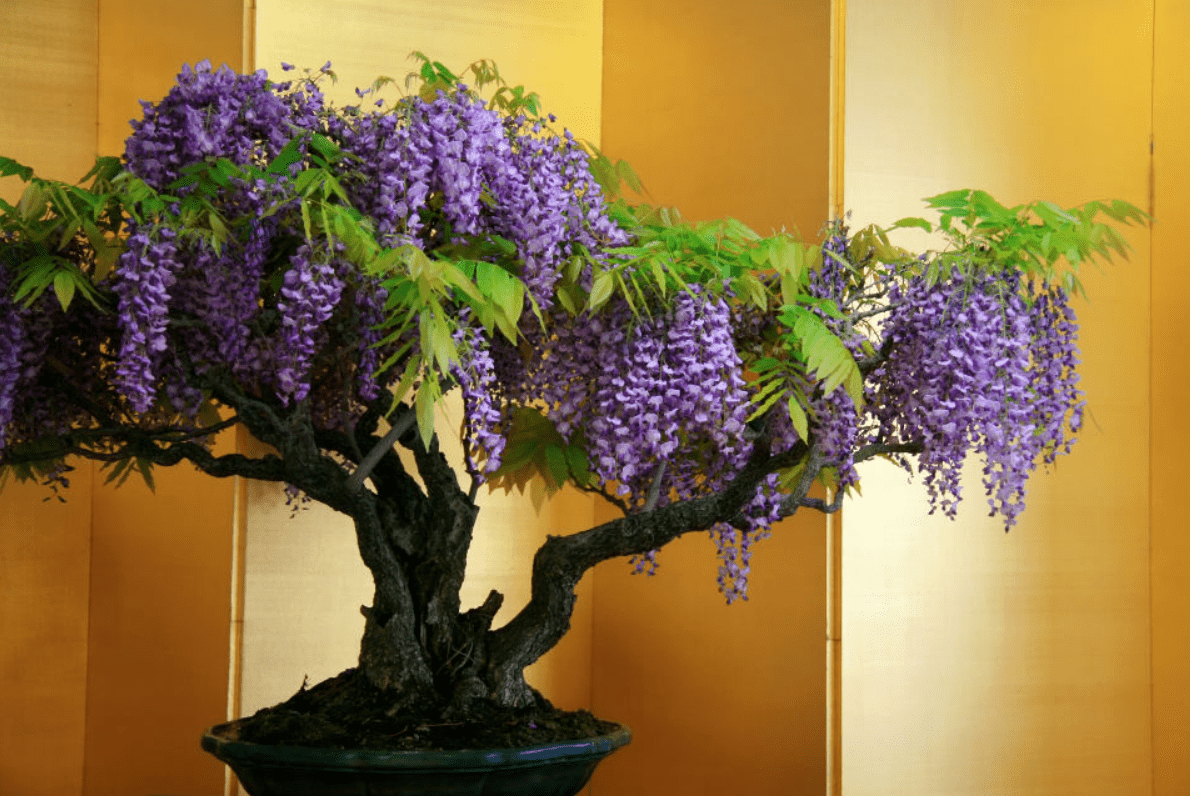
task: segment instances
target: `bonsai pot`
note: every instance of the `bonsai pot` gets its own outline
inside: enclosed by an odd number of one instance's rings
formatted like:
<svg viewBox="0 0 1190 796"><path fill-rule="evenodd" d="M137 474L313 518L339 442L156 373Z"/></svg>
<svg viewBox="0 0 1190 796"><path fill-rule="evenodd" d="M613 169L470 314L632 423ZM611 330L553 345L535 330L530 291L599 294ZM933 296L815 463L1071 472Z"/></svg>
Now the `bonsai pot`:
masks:
<svg viewBox="0 0 1190 796"><path fill-rule="evenodd" d="M211 727L202 737L202 748L231 767L250 796L419 796L424 793L445 796L573 796L583 788L602 759L632 739L626 726L604 736L521 748L448 751L396 751L327 749L257 744L235 740L234 722Z"/></svg>

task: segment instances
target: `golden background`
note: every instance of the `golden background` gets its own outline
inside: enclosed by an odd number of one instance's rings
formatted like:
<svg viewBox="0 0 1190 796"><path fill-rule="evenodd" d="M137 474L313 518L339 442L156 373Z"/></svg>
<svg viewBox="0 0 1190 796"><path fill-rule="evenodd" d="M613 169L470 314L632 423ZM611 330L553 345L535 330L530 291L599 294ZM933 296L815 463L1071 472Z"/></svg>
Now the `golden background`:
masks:
<svg viewBox="0 0 1190 796"><path fill-rule="evenodd" d="M824 649L828 555L822 518L801 516L757 549L752 602L727 609L714 589L715 558L709 540L689 537L664 550L657 578L631 578L623 562L608 562L584 581L573 633L532 672L535 682L566 707L586 706L635 728L636 740L597 771L592 793L1091 794L1173 796L1190 792L1190 554L1177 459L1188 447L1179 409L1187 392L1184 242L1190 229L1190 3L1180 0L1001 1L982 3L903 0L692 2L403 2L10 0L0 5L0 151L54 177L80 177L97 153L118 152L140 100L162 97L181 64L206 58L235 67L335 63L343 96L380 73L401 77L413 48L454 66L492 56L512 83L527 83L570 128L636 165L655 201L680 205L693 218L732 214L763 230L786 225L812 237L833 202L854 209L857 223L918 213L923 195L976 184L1008 203L1042 197L1068 204L1116 196L1153 209L1159 223L1132 232L1133 261L1085 274L1092 302L1082 305L1084 380L1092 414L1075 454L1030 483L1029 509L1010 535L984 517L975 480L956 524L925 517L924 490L879 463L866 468L864 498L849 502L841 534L841 657L828 690ZM156 496L133 482L115 492L83 464L65 503L44 502L42 489L9 486L0 500L0 793L25 796L224 792L223 767L197 749L198 730L233 712L271 702L354 659L359 603L369 599L349 531L311 510L292 522L274 489L161 471ZM605 515L586 498L563 493L540 516L502 495L489 499L466 585L474 601L494 586L523 602L528 554L546 529L574 529ZM845 65L831 116L831 72Z"/></svg>

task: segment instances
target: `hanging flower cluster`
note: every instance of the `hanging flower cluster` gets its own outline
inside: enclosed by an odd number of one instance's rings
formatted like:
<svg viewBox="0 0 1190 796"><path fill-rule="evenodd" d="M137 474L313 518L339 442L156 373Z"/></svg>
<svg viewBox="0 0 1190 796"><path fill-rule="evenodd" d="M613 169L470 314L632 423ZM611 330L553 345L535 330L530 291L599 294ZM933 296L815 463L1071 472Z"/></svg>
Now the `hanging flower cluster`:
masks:
<svg viewBox="0 0 1190 796"><path fill-rule="evenodd" d="M874 373L874 398L871 408L881 439L922 441L923 450L917 459L934 508L954 516L961 496L961 472L968 450L984 458L983 482L991 510L1012 526L1024 505L1025 482L1040 461L1052 462L1055 454L1069 450L1071 438L1081 424L1081 393L1076 386L1077 326L1063 290L1056 286L1043 288L1033 301L1027 301L1017 275L965 274L955 270L933 284L920 275L889 289L889 300L897 310L890 313L883 331L890 343L890 357Z"/></svg>
<svg viewBox="0 0 1190 796"><path fill-rule="evenodd" d="M586 155L569 134L549 135L540 120L506 116L489 108L462 85L429 101L404 101L387 110L335 112L325 105L314 81L272 84L262 72L243 76L203 63L183 70L173 91L135 124L125 152L129 170L157 190L189 192L184 175L197 164L226 161L239 166L266 166L291 142L312 134L325 135L343 153L337 167L347 201L373 225L380 246L412 245L424 251L489 236L509 241L516 250L519 273L537 307L550 308L558 263L579 249L594 250L628 238L602 211L603 197L586 166ZM236 224L218 247L209 238L177 234L174 219L134 224L113 285L124 331L120 346L118 382L136 411L145 413L161 396L170 395L175 410L194 412L202 394L184 390L181 384L220 367L287 402L323 395L338 401L336 389L312 390L315 379L337 378L342 368L322 353L345 332L355 340L351 356L359 399L374 399L391 379L380 375L382 325L389 295L378 280L341 257L342 244L299 243L278 262L278 244L303 238L295 174L300 162L266 180L229 175L217 209ZM488 439L489 470L496 464L493 438L476 427L477 439ZM315 407L315 414L342 417L328 407ZM297 152L308 159L310 146L302 141ZM487 335L473 338L478 353Z"/></svg>

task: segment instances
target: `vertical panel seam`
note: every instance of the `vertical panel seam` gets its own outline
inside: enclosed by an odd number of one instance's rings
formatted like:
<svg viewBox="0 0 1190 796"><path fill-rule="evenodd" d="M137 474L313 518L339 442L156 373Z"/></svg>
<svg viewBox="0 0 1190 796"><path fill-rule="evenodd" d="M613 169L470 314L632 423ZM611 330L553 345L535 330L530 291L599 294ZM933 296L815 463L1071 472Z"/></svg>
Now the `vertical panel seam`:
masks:
<svg viewBox="0 0 1190 796"><path fill-rule="evenodd" d="M1156 796L1156 734L1155 633L1154 556L1154 493L1151 476L1153 468L1153 436L1156 419L1154 413L1154 364L1153 355L1155 350L1154 329L1154 275L1156 267L1155 226L1152 221L1156 211L1156 157L1155 153L1157 109L1157 0L1150 0L1149 7L1151 46L1150 73L1150 120L1148 166L1148 211L1151 218L1149 224L1149 286L1148 319L1149 330L1148 351L1148 424L1147 461L1150 477L1147 481L1147 541L1149 608L1148 616L1149 722L1148 761L1150 793Z"/></svg>
<svg viewBox="0 0 1190 796"><path fill-rule="evenodd" d="M233 482L232 542L230 596L227 719L231 720L239 717L242 710L243 633L246 568L247 481L238 475ZM236 781L229 768L224 768L224 796L233 796L236 791ZM236 452L243 452L242 430L236 429Z"/></svg>
<svg viewBox="0 0 1190 796"><path fill-rule="evenodd" d="M842 669L841 649L842 643L842 513L838 517L826 515L827 548L826 675L826 793L830 796L841 796L842 792ZM846 35L846 0L831 0L829 8L831 36L830 47L829 153L828 217L844 218L845 39Z"/></svg>
<svg viewBox="0 0 1190 796"><path fill-rule="evenodd" d="M830 7L831 26L830 63L830 106L828 111L830 128L829 140L828 195L829 204L828 217L842 218L844 213L844 167L845 67L846 0L831 0Z"/></svg>
<svg viewBox="0 0 1190 796"><path fill-rule="evenodd" d="M87 525L86 613L84 643L84 675L81 750L81 783L83 795L87 790L89 762L88 749L89 724L90 720L92 651L91 637L94 600L94 580L96 493L99 487L97 481L97 467L94 462L87 460L86 465L91 471ZM94 157L99 157L102 43L101 36L102 0L95 0L94 27L94 117L92 127L93 138L92 147Z"/></svg>
<svg viewBox="0 0 1190 796"><path fill-rule="evenodd" d="M255 48L256 40L256 0L242 0L242 37L241 72L246 74L255 70L256 66L255 62L256 56Z"/></svg>

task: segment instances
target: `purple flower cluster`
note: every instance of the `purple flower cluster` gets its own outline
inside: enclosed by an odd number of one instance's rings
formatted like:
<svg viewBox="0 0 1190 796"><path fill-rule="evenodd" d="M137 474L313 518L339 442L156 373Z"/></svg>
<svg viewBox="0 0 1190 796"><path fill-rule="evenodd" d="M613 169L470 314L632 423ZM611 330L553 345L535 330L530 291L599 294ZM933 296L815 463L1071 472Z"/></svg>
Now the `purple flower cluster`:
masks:
<svg viewBox="0 0 1190 796"><path fill-rule="evenodd" d="M637 317L623 300L614 299L595 314L563 315L545 345L539 366L531 372L536 394L542 398L556 427L568 439L581 435L587 442L595 484L615 492L631 510L641 510L653 496L659 506L719 489L745 464L750 446L744 435L750 400L742 374L742 364L732 336L732 307L727 299L693 286L690 292L679 292L664 311ZM753 544L766 536L769 525L776 520L779 501L773 478L748 508L749 526L744 532L725 524L711 529L720 560L719 584L729 602L745 596ZM637 571L655 572L655 551L633 559Z"/></svg>
<svg viewBox="0 0 1190 796"><path fill-rule="evenodd" d="M587 157L568 130L561 138L541 134L540 122L518 129L512 163L521 176L520 190L498 198L507 199L496 232L517 242L525 266L521 277L541 308L551 308L554 302L553 288L560 275L559 265L580 246L589 251L599 251L608 246L622 245L628 242L627 235L606 216L602 191L590 173Z"/></svg>
<svg viewBox="0 0 1190 796"><path fill-rule="evenodd" d="M69 313L63 312L51 291L44 293L29 306L12 301L13 271L0 249L0 324L7 332L0 337L0 448L32 441L45 435L62 434L92 422L86 413L70 402L63 402L57 390L44 382L45 375L68 374L71 385L100 403L111 393L103 388L110 379L106 369L110 359L104 345L114 327L114 318L85 301L78 301ZM53 369L45 367L47 357L51 352L55 363Z"/></svg>
<svg viewBox="0 0 1190 796"><path fill-rule="evenodd" d="M6 329L6 333L0 336L0 448L4 447L6 439L6 429L13 417L20 384L25 375L26 326L24 317L27 313L9 299L11 287L9 270L0 263L0 328Z"/></svg>
<svg viewBox="0 0 1190 796"><path fill-rule="evenodd" d="M136 411L146 413L155 401L158 381L168 348L166 332L170 305L170 292L183 265L178 256L176 233L167 226L146 229L132 228L119 263L119 278L114 287L119 300L119 315L124 332L116 380Z"/></svg>
<svg viewBox="0 0 1190 796"><path fill-rule="evenodd" d="M505 118L460 88L452 93L440 92L435 100L406 106L401 113L381 112L331 118L328 129L348 154L359 160L359 168L350 181L353 203L375 220L382 239L391 244L414 242L423 249L470 236L497 235L515 243L522 270L521 277L540 306L548 309L553 303L552 287L559 276L558 265L580 245L590 250L627 241L626 235L605 214L602 194L587 168L587 157L567 130L561 137L546 132L541 122ZM442 207L437 212L431 206L431 198Z"/></svg>
<svg viewBox="0 0 1190 796"><path fill-rule="evenodd" d="M749 580L754 544L771 536L770 527L782 517L779 508L783 497L778 488L778 475L769 475L754 498L742 513L744 520L742 529L723 522L715 526L711 533L720 561L717 574L717 583L728 604L738 599L747 600Z"/></svg>
<svg viewBox="0 0 1190 796"><path fill-rule="evenodd" d="M228 240L218 252L206 241L188 241L180 257L186 262L172 291L172 302L189 314L194 326L188 330L187 345L192 360L202 370L216 363L227 366L236 377L251 381L268 368L260 342L253 339L253 325L257 323L261 314L260 283L265 277L266 263L272 238L278 231L276 216L259 219L242 230L236 238ZM279 193L261 181L256 186L243 186L242 198L228 202L236 214L254 214L271 204L270 196Z"/></svg>
<svg viewBox="0 0 1190 796"><path fill-rule="evenodd" d="M814 428L814 435L824 457L837 471L837 488L844 489L858 482L854 461L856 442L860 432L860 411L844 387L838 386L827 395L818 390L810 399L810 414ZM823 260L820 268L811 273L806 291L812 298L831 300L838 309L847 305L858 266L851 259L845 227L838 225L823 243ZM818 308L816 313L830 330L841 340L854 359L861 359L865 335L846 319L832 317Z"/></svg>
<svg viewBox="0 0 1190 796"><path fill-rule="evenodd" d="M1083 392L1078 388L1078 324L1067 293L1059 286L1042 286L1036 288L1030 315L1032 322L1032 365L1030 373L1033 388L1034 418L1037 425L1033 440L1044 464L1052 464L1057 455L1069 453L1082 424L1085 401Z"/></svg>
<svg viewBox="0 0 1190 796"><path fill-rule="evenodd" d="M345 318L336 341L351 350L358 394L364 401L379 395L377 342L387 296L376 279L302 245L278 261L277 248L302 235L293 182L287 176L261 177L249 181L232 178L216 202L231 231L219 246L200 236L177 237L168 221L146 221L133 230L114 279L122 328L117 382L137 411L145 412L161 397L174 411L193 412L202 396L189 383L213 369L226 369L252 390L271 389L282 401L303 400L310 392L310 370L318 349L331 339L325 328L337 312ZM240 76L225 68L213 71L206 62L182 71L174 88L159 104L145 106L145 118L135 123L125 151L129 169L157 188L166 186L191 164L224 158L240 165L264 166L293 137L320 130L327 115L315 81L271 84L264 72ZM316 406L322 416L342 418L341 410ZM331 390L331 401L338 401L342 393ZM349 290L350 302L339 301Z"/></svg>
<svg viewBox="0 0 1190 796"><path fill-rule="evenodd" d="M644 501L659 467L665 465L665 496L672 488L687 494L696 472L683 472L678 453L702 449L706 457L697 470L708 479L722 476L730 461L743 453L742 432L748 406L740 362L726 320L731 310L721 297L681 294L675 298L672 308L664 315L634 318L625 303L617 301L605 311L582 319L586 333L554 341L546 351L546 365L539 374L546 394L556 398L549 411L559 429L582 428L588 441L593 470L602 481L617 484L617 492L635 504ZM581 404L571 395L557 394L557 385L580 385Z"/></svg>
<svg viewBox="0 0 1190 796"><path fill-rule="evenodd" d="M319 346L323 324L332 317L343 293L344 281L336 272L336 265L343 267L345 263L333 261L324 251L313 251L304 243L290 258L290 267L285 273L277 306L281 317L282 353L278 355L277 383L279 396L284 400L303 401L309 390L309 369Z"/></svg>
<svg viewBox="0 0 1190 796"><path fill-rule="evenodd" d="M429 252L443 245L496 236L514 244L519 273L539 306L548 313L559 266L580 247L593 252L628 238L606 215L602 195L588 170L586 156L570 134L554 135L539 121L501 116L461 86L430 101L411 96L387 108L338 112L326 108L315 77L290 83L270 83L263 72L243 76L203 63L183 70L170 94L134 122L126 153L129 169L155 187L164 188L192 164L226 159L242 166L263 166L291 141L312 133L325 134L341 148L342 156L330 163L353 208L364 216L382 246L413 244ZM230 180L214 201L229 230L218 246L203 236L174 234L170 221L145 219L132 233L114 280L122 328L117 383L138 412L159 404L179 412L196 407L196 394L184 385L214 370L229 372L253 392L268 391L284 402L311 400L313 416L341 419L342 379L352 379L355 400L375 399L400 369L377 372L395 344L380 346L389 296L375 277L330 252L341 242L307 240L294 178L312 156L302 145L302 159L285 174ZM472 442L487 454L490 469L499 460L500 400L524 399L540 386L508 343L468 331L466 368L460 374ZM334 363L335 374L319 371L319 389L311 382L319 362ZM526 312L525 333L540 335Z"/></svg>
<svg viewBox="0 0 1190 796"><path fill-rule="evenodd" d="M465 415L462 432L464 453L467 458L467 469L481 481L500 467L506 440L504 432L506 425L499 399L500 390L494 361L491 352L490 340L482 328L470 323L470 318L464 313L460 327L454 335L454 340L462 356L461 366L453 374L460 385ZM482 471L475 461L477 453L485 459Z"/></svg>
<svg viewBox="0 0 1190 796"><path fill-rule="evenodd" d="M890 358L877 370L871 410L882 438L889 440L920 440L925 446L918 459L933 506L953 517L961 495L960 474L968 450L984 457L983 482L992 512L1000 514L1010 528L1023 507L1026 481L1043 455L1047 461L1070 446L1065 430L1076 431L1081 415L1074 371L1077 329L1063 294L1055 289L1042 292L1031 304L1024 299L1018 276L985 272L967 276L956 271L932 285L920 276L889 288L891 312L883 330L892 344Z"/></svg>
<svg viewBox="0 0 1190 796"><path fill-rule="evenodd" d="M238 74L226 66L213 71L209 61L203 61L192 67L184 66L168 96L156 104L142 101L143 118L132 122L133 134L126 142L125 157L130 170L150 185L161 190L177 178L184 167L207 158L226 158L239 165L270 158L280 150L294 133L291 105L269 87L267 74L263 69L251 74Z"/></svg>

